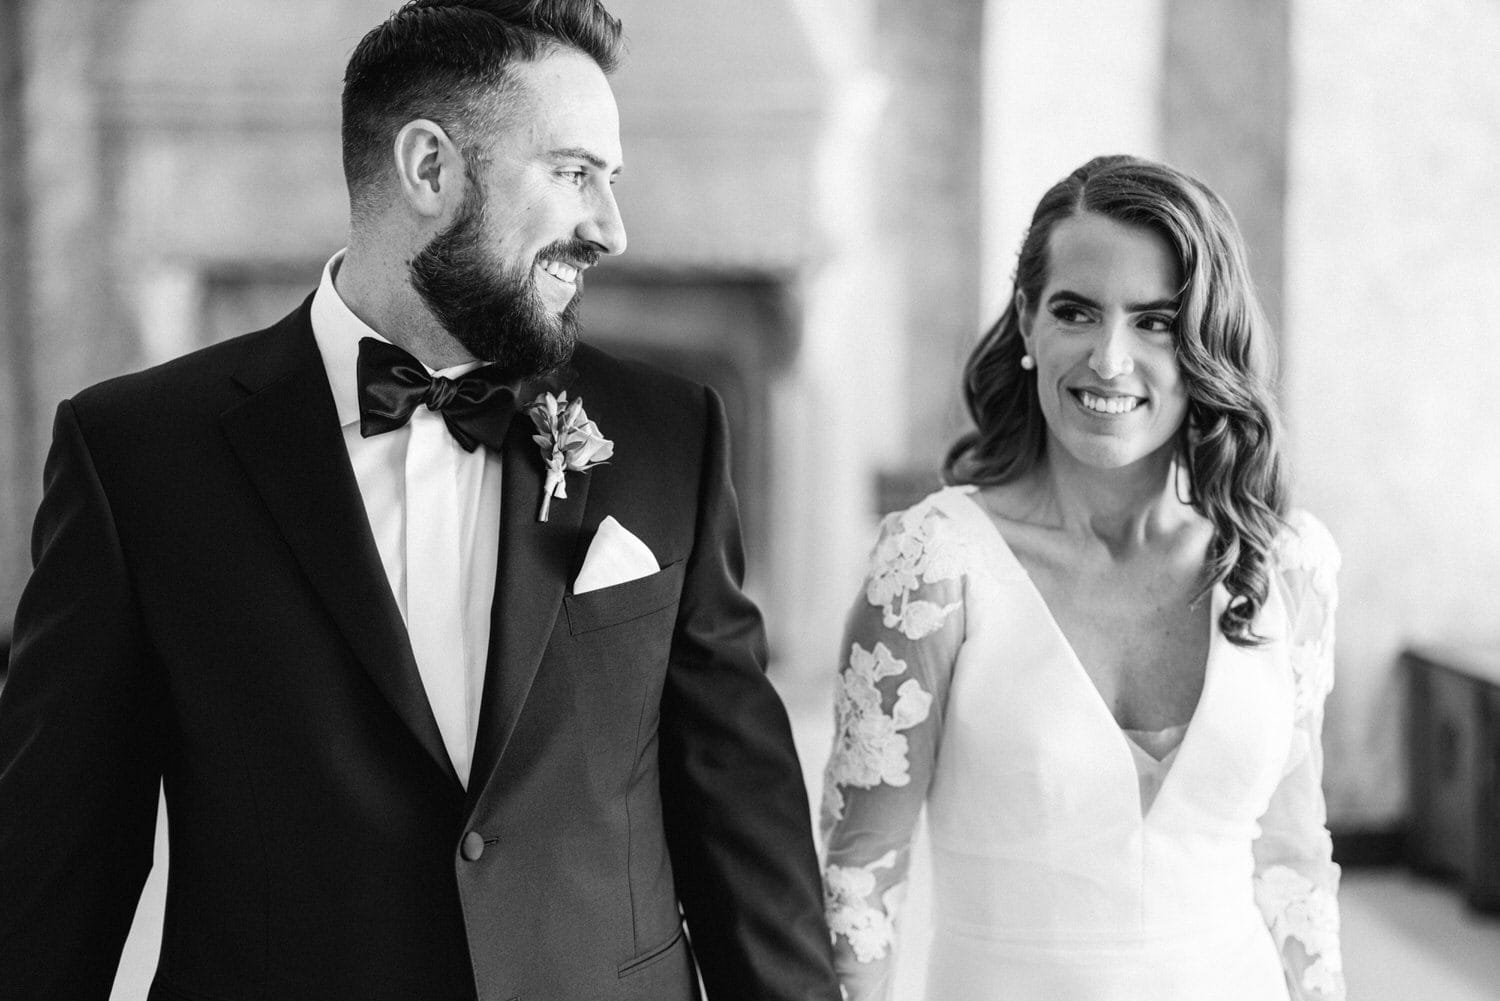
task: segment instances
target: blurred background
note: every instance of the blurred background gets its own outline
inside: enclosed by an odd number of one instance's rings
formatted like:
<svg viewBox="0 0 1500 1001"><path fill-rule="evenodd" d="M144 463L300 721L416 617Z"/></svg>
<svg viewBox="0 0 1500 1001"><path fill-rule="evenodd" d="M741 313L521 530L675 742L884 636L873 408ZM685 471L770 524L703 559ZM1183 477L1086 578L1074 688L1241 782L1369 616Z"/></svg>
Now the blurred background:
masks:
<svg viewBox="0 0 1500 1001"><path fill-rule="evenodd" d="M611 0L630 45L615 81L628 171L617 190L631 249L589 274L585 336L715 384L731 409L753 592L768 616L775 678L790 706L815 796L826 745L839 631L879 515L932 489L943 451L965 422L957 387L963 357L1006 299L1022 231L1041 192L1092 154L1127 151L1166 160L1207 180L1236 210L1281 348L1281 388L1298 503L1324 519L1344 550L1336 687L1328 706L1326 792L1347 883L1350 979L1362 998L1407 996L1388 972L1405 963L1425 997L1491 996L1500 976L1500 926L1461 903L1500 904L1500 725L1500 453L1484 401L1495 396L1500 265L1500 5L1491 0L1140 0ZM339 159L338 92L347 54L396 0L262 0L250 5L178 0L3 0L0 18L0 620L8 625L29 568L28 540L55 403L89 384L276 321L314 288L323 262L343 243L347 209ZM160 865L125 963L120 997L140 996L149 977ZM1407 876L1406 863L1450 878L1439 884Z"/></svg>

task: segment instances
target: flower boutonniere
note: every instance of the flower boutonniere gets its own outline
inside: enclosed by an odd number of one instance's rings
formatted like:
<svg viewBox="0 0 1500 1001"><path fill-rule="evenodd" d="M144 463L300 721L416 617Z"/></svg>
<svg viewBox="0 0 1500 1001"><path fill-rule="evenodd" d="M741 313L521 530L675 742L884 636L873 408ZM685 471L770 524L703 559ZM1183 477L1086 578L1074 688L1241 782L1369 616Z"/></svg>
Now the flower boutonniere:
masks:
<svg viewBox="0 0 1500 1001"><path fill-rule="evenodd" d="M569 401L565 390L555 396L549 392L541 394L526 409L539 433L531 438L540 446L547 469L539 520L547 521L552 497L566 499L565 474L570 471L584 472L612 458L613 442L602 436L597 425L587 417L580 398Z"/></svg>

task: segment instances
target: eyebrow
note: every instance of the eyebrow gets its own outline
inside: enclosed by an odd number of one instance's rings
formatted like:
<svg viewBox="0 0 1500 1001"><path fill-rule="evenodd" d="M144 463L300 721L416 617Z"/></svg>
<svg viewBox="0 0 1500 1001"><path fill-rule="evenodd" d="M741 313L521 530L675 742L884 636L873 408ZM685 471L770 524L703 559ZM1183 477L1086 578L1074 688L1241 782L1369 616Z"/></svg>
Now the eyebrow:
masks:
<svg viewBox="0 0 1500 1001"><path fill-rule="evenodd" d="M607 169L608 165L605 160L586 148L580 147L567 147L550 150L548 155L554 159L579 159L602 171ZM623 164L612 171L612 176L617 176L624 172Z"/></svg>
<svg viewBox="0 0 1500 1001"><path fill-rule="evenodd" d="M1127 304L1126 311L1132 313L1155 311L1177 311L1180 305L1178 299L1171 298L1140 303ZM1086 296L1069 290L1063 289L1052 294L1047 301L1048 305L1061 301L1069 301L1097 309L1102 308L1101 304Z"/></svg>

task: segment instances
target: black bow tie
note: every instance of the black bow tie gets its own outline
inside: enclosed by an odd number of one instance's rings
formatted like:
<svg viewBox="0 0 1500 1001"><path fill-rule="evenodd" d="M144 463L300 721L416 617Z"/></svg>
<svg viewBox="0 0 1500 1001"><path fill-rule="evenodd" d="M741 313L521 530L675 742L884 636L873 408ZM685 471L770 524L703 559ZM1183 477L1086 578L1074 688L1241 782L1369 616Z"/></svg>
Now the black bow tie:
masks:
<svg viewBox="0 0 1500 1001"><path fill-rule="evenodd" d="M441 416L458 444L471 453L479 443L498 451L517 408L516 385L497 365L482 366L454 379L429 375L422 363L400 347L368 337L360 339L357 365L361 435L367 438L405 426L419 405L426 405Z"/></svg>

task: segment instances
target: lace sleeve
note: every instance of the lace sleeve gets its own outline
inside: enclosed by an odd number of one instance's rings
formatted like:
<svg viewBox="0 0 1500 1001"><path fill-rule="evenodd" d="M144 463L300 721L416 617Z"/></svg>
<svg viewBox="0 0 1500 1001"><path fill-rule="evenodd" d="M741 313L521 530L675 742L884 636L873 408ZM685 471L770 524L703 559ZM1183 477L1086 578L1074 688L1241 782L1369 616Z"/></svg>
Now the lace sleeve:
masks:
<svg viewBox="0 0 1500 1001"><path fill-rule="evenodd" d="M825 838L825 909L842 986L849 1001L873 1001L890 998L898 911L908 872L910 844L932 775L949 678L963 633L963 545L953 522L940 511L923 505L885 519L863 591L849 615L835 697L836 735L825 778L821 825Z"/></svg>
<svg viewBox="0 0 1500 1001"><path fill-rule="evenodd" d="M1295 681L1296 704L1293 740L1283 777L1261 822L1261 834L1255 844L1255 896L1279 948L1292 997L1298 1001L1341 1001L1345 996L1339 936L1339 913L1336 898L1340 870L1333 860L1321 783L1323 763L1321 740L1324 701L1333 684L1334 615L1337 601L1336 577L1340 553L1324 526L1305 512L1294 512L1277 550L1279 584L1285 596L1290 620L1289 647Z"/></svg>

